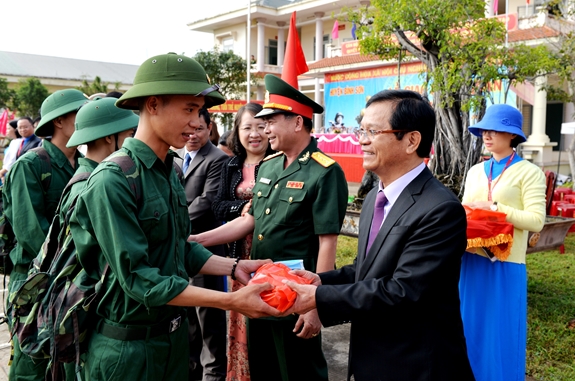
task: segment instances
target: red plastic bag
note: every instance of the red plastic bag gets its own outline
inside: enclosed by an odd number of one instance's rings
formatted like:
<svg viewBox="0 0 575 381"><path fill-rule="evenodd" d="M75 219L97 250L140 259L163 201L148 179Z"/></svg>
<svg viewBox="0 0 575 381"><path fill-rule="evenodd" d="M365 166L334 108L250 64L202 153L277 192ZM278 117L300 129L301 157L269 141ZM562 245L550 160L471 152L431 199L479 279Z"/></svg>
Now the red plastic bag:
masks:
<svg viewBox="0 0 575 381"><path fill-rule="evenodd" d="M270 283L274 288L263 292L260 295L263 301L282 312L286 311L293 306L297 295L295 292L282 282L285 279L301 284L309 284L313 281L294 274L290 274L291 269L282 263L270 263L262 266L257 270L248 284L255 284Z"/></svg>

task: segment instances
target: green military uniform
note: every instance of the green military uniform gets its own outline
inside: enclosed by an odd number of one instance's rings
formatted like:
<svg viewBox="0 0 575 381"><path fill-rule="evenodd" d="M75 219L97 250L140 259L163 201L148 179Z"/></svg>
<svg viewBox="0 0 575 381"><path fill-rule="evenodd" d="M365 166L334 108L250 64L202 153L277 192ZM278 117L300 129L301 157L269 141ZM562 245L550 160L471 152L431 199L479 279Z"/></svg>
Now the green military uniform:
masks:
<svg viewBox="0 0 575 381"><path fill-rule="evenodd" d="M9 292L14 292L27 277L27 273L31 262L37 255L43 243L55 213L62 191L74 173L74 169L62 151L45 139L42 145L50 157L51 167L51 174L43 173L44 164L36 152L29 152L19 158L8 173L7 181L4 187L3 198L6 216L12 227L17 240L17 244L9 255L14 267L10 275ZM14 359L11 366L11 380L13 374L17 374L19 380L43 380L48 360L33 360L29 357L21 353L16 335L13 339L14 351ZM51 176L50 186L46 194L43 188L41 178L47 175ZM82 155L78 152L76 156L76 161Z"/></svg>
<svg viewBox="0 0 575 381"><path fill-rule="evenodd" d="M284 155L280 154L265 161L260 168L256 184L253 189L253 205L252 210L255 220L255 227L251 255L251 259L264 259L269 258L274 261L302 259L307 270L316 271L319 246L318 235L329 234L339 234L347 205L347 184L341 167L318 149L315 138L311 138L310 144L289 167L284 170ZM249 319L248 324L250 369L254 379L313 380L327 379L327 365L321 349L321 335L307 340L296 337L293 331L297 317L291 316L280 319Z"/></svg>
<svg viewBox="0 0 575 381"><path fill-rule="evenodd" d="M179 328L171 333L166 329L165 334L137 340L119 340L104 333L110 326L130 328L134 330L168 324L180 316L178 323L185 326L181 308L165 305L188 286L188 278L198 272L212 254L198 244L186 242L190 229L185 192L172 167L174 153L170 152L164 164L147 145L137 139L127 139L119 152L129 155L134 161L142 185L139 206L123 172L116 163L104 162L93 172L78 200L71 221L71 230L81 263L86 270L95 275L101 272L107 262L110 267L104 286L105 291L96 311L102 319L89 344L85 369L87 379L158 380L174 380L187 379L187 330Z"/></svg>

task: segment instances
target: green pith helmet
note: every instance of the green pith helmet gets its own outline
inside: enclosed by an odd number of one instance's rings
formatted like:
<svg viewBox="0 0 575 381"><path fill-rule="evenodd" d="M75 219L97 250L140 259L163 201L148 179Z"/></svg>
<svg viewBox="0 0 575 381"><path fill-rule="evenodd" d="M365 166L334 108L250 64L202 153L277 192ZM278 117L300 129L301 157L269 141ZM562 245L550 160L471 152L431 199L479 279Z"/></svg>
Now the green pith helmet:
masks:
<svg viewBox="0 0 575 381"><path fill-rule="evenodd" d="M76 89L65 89L56 91L45 99L42 104L40 113L41 115L41 119L39 124L35 131L35 135L43 137L53 135L53 128L52 124L48 123L58 117L73 111L77 111L80 107L88 101L82 92Z"/></svg>
<svg viewBox="0 0 575 381"><path fill-rule="evenodd" d="M134 84L116 103L117 107L134 110L138 110L138 98L157 95L186 95L203 96L205 100L205 108L225 103L225 99L219 91L219 85L211 85L208 77L203 67L194 59L174 53L169 53L149 58L139 67L135 76Z"/></svg>
<svg viewBox="0 0 575 381"><path fill-rule="evenodd" d="M118 98L107 98L97 99L83 106L77 113L75 124L75 131L67 143L67 147L73 147L93 141L111 135L136 128L138 124L139 118L133 111L120 109L114 105Z"/></svg>

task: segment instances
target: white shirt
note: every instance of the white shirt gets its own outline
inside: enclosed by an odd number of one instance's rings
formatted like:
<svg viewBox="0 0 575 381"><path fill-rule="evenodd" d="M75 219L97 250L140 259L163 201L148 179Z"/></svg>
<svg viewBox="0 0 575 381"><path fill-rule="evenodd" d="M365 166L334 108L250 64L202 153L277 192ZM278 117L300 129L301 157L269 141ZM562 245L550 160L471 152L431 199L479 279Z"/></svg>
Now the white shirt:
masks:
<svg viewBox="0 0 575 381"><path fill-rule="evenodd" d="M5 154L2 169L10 170L11 166L13 165L16 160L17 153L20 147L21 141L22 143L22 138L16 138L11 141L7 149L5 150Z"/></svg>

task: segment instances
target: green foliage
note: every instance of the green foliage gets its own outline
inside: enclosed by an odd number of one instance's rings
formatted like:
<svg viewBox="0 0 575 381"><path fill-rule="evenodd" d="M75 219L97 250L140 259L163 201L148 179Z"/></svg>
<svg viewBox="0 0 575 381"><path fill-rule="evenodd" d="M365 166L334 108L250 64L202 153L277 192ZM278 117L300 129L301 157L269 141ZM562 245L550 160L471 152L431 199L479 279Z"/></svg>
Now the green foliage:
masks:
<svg viewBox="0 0 575 381"><path fill-rule="evenodd" d="M81 86L76 88L81 91L85 94L89 96L98 93L107 93L112 90L109 90L109 82L102 82L100 77L96 76L93 82L91 83L84 79ZM118 90L120 83L118 82L114 84L114 90Z"/></svg>
<svg viewBox="0 0 575 381"><path fill-rule="evenodd" d="M199 62L204 68L212 83L218 84L224 97L231 100L246 99L247 83L247 61L240 56L236 55L233 51L222 52L216 47L211 51L199 51L192 58ZM233 114L222 114L219 118L228 130L232 126ZM252 89L257 85L256 79L252 77Z"/></svg>
<svg viewBox="0 0 575 381"><path fill-rule="evenodd" d="M547 380L566 381L575 379L575 278L573 274L575 267L575 235L568 235L565 240L566 254L560 254L556 251L539 252L527 255L528 288L527 375L539 380ZM340 267L352 263L355 258L357 250L357 238L338 236L336 267Z"/></svg>
<svg viewBox="0 0 575 381"><path fill-rule="evenodd" d="M15 94L14 90L8 88L8 83L6 79L0 77L0 108L6 108L11 101Z"/></svg>
<svg viewBox="0 0 575 381"><path fill-rule="evenodd" d="M560 254L556 251L552 251L527 255L528 281L528 299L527 374L539 380L575 380L575 298L575 280L573 273L575 266L575 236L569 234L565 241L566 254Z"/></svg>
<svg viewBox="0 0 575 381"><path fill-rule="evenodd" d="M12 100L9 105L11 109L16 109L19 116L29 116L33 118L40 115L40 109L43 101L48 97L49 93L48 89L35 77L19 80L19 85Z"/></svg>
<svg viewBox="0 0 575 381"><path fill-rule="evenodd" d="M438 119L435 143L435 156L430 164L436 175L463 176L472 165L478 162L482 143L467 132L472 115L480 119L483 115L489 93L498 80L505 80L503 91L507 93L511 84L533 79L538 75L558 71L558 57L545 46L505 45L505 24L498 19L484 17L486 2L482 0L460 0L456 2L440 0L373 0L370 8L362 8L356 11L349 10L348 18L359 25L360 47L362 54L376 54L384 60L396 60L400 49L407 51L406 60L417 58L426 66L425 77L430 90L433 94L433 103Z"/></svg>

